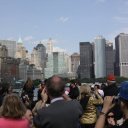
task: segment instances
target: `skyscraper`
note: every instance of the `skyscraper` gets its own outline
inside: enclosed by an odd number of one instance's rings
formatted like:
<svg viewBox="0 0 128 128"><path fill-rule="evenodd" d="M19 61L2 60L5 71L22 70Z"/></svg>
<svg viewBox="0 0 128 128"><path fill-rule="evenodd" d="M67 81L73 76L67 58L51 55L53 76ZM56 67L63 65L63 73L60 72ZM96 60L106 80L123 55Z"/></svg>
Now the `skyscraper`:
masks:
<svg viewBox="0 0 128 128"><path fill-rule="evenodd" d="M94 56L95 59L95 78L101 78L106 76L106 59L105 48L106 42L105 38L101 37L103 36L99 36L95 38L94 43L94 47L95 55L94 53L95 57Z"/></svg>
<svg viewBox="0 0 128 128"><path fill-rule="evenodd" d="M63 52L53 52L48 54L48 59L46 64L45 73L45 78L48 78L52 76L53 75L59 75L65 77L66 77L67 73L67 70L65 58L65 53Z"/></svg>
<svg viewBox="0 0 128 128"><path fill-rule="evenodd" d="M77 53L75 53L71 55L71 72L72 72L76 75L78 68L78 67L80 64L80 55Z"/></svg>
<svg viewBox="0 0 128 128"><path fill-rule="evenodd" d="M32 62L30 63L35 64L36 68L37 67L45 68L46 58L46 49L44 45L40 43L33 49L33 51L31 55Z"/></svg>
<svg viewBox="0 0 128 128"><path fill-rule="evenodd" d="M8 55L9 57L13 57L14 59L16 52L16 41L6 40L0 40L0 44L5 45L7 47L8 51Z"/></svg>
<svg viewBox="0 0 128 128"><path fill-rule="evenodd" d="M118 76L128 77L128 34L122 33L118 35L115 39L116 56L115 57L115 74Z"/></svg>
<svg viewBox="0 0 128 128"><path fill-rule="evenodd" d="M16 58L25 59L27 58L27 54L28 52L24 46L23 47L23 42L20 37L17 43L16 50L16 55L15 56Z"/></svg>
<svg viewBox="0 0 128 128"><path fill-rule="evenodd" d="M113 43L107 42L106 45L106 51L105 49L106 53L106 75L113 74L114 74L114 59L115 55L114 57Z"/></svg>
<svg viewBox="0 0 128 128"><path fill-rule="evenodd" d="M47 43L47 53L52 53L53 51L53 42L51 38L50 38Z"/></svg>
<svg viewBox="0 0 128 128"><path fill-rule="evenodd" d="M88 42L80 42L80 65L78 75L80 78L80 79L87 78L92 78L93 76L93 54L92 45Z"/></svg>

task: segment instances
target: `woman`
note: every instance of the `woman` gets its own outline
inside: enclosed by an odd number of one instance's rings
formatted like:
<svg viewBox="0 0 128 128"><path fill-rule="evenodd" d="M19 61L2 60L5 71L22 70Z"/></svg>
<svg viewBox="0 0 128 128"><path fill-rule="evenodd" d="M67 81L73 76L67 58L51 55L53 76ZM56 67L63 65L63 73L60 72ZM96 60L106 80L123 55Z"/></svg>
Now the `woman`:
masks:
<svg viewBox="0 0 128 128"><path fill-rule="evenodd" d="M91 91L91 87L88 85L82 85L80 88L81 95L80 104L82 105L84 112L84 113L81 118L80 121L82 125L80 126L83 128L94 128L97 118L96 105L102 104L103 103L103 99L102 98L98 93L99 92L95 92L96 99L93 95L92 97Z"/></svg>
<svg viewBox="0 0 128 128"><path fill-rule="evenodd" d="M11 94L6 96L5 96L2 106L1 111L0 126L0 128L29 128L29 124L28 120L24 118L25 113L26 111L25 107L17 95L13 94Z"/></svg>
<svg viewBox="0 0 128 128"><path fill-rule="evenodd" d="M34 91L33 81L29 78L28 78L23 88L23 94L28 95L30 101L32 102L33 101Z"/></svg>

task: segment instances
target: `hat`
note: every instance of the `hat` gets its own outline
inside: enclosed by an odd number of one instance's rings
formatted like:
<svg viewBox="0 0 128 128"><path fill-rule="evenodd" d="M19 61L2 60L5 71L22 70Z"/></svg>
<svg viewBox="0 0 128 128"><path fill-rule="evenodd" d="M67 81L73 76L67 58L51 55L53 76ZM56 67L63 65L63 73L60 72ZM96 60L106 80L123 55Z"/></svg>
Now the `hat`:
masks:
<svg viewBox="0 0 128 128"><path fill-rule="evenodd" d="M107 77L107 80L113 82L117 81L116 80L115 76L113 74L109 74Z"/></svg>
<svg viewBox="0 0 128 128"><path fill-rule="evenodd" d="M123 99L128 101L128 81L124 81L126 82L122 82L121 84L119 96L120 98L124 98Z"/></svg>

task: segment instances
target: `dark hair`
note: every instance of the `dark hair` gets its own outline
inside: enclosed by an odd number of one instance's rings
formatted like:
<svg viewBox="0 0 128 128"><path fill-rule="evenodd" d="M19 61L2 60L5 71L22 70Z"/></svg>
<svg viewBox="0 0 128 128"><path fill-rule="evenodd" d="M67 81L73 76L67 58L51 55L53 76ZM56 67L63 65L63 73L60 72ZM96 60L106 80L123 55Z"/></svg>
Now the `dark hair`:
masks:
<svg viewBox="0 0 128 128"><path fill-rule="evenodd" d="M3 117L8 118L19 119L23 117L26 111L26 109L24 105L20 99L16 94L10 94L6 96L5 95L4 101L2 105L2 113L1 113Z"/></svg>
<svg viewBox="0 0 128 128"><path fill-rule="evenodd" d="M65 83L63 79L64 78L62 78L58 76L53 76L48 79L46 84L48 95L55 98L58 97L62 96L63 92L64 94ZM55 81L56 78L57 81Z"/></svg>
<svg viewBox="0 0 128 128"><path fill-rule="evenodd" d="M97 89L100 89L100 86L96 84L95 87L97 87Z"/></svg>

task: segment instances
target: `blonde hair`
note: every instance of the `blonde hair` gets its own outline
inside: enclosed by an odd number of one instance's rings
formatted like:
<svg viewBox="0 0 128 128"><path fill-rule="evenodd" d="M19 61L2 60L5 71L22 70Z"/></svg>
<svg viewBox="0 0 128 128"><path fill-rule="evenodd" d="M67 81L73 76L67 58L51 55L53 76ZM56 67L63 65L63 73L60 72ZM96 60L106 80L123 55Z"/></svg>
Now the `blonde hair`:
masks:
<svg viewBox="0 0 128 128"><path fill-rule="evenodd" d="M5 96L2 106L2 110L1 115L6 118L8 118L19 119L23 117L26 111L26 109L24 105L18 96L14 94L7 94L9 95Z"/></svg>
<svg viewBox="0 0 128 128"><path fill-rule="evenodd" d="M91 87L89 85L85 84L83 84L80 88L80 93L86 95L90 95L91 93Z"/></svg>

